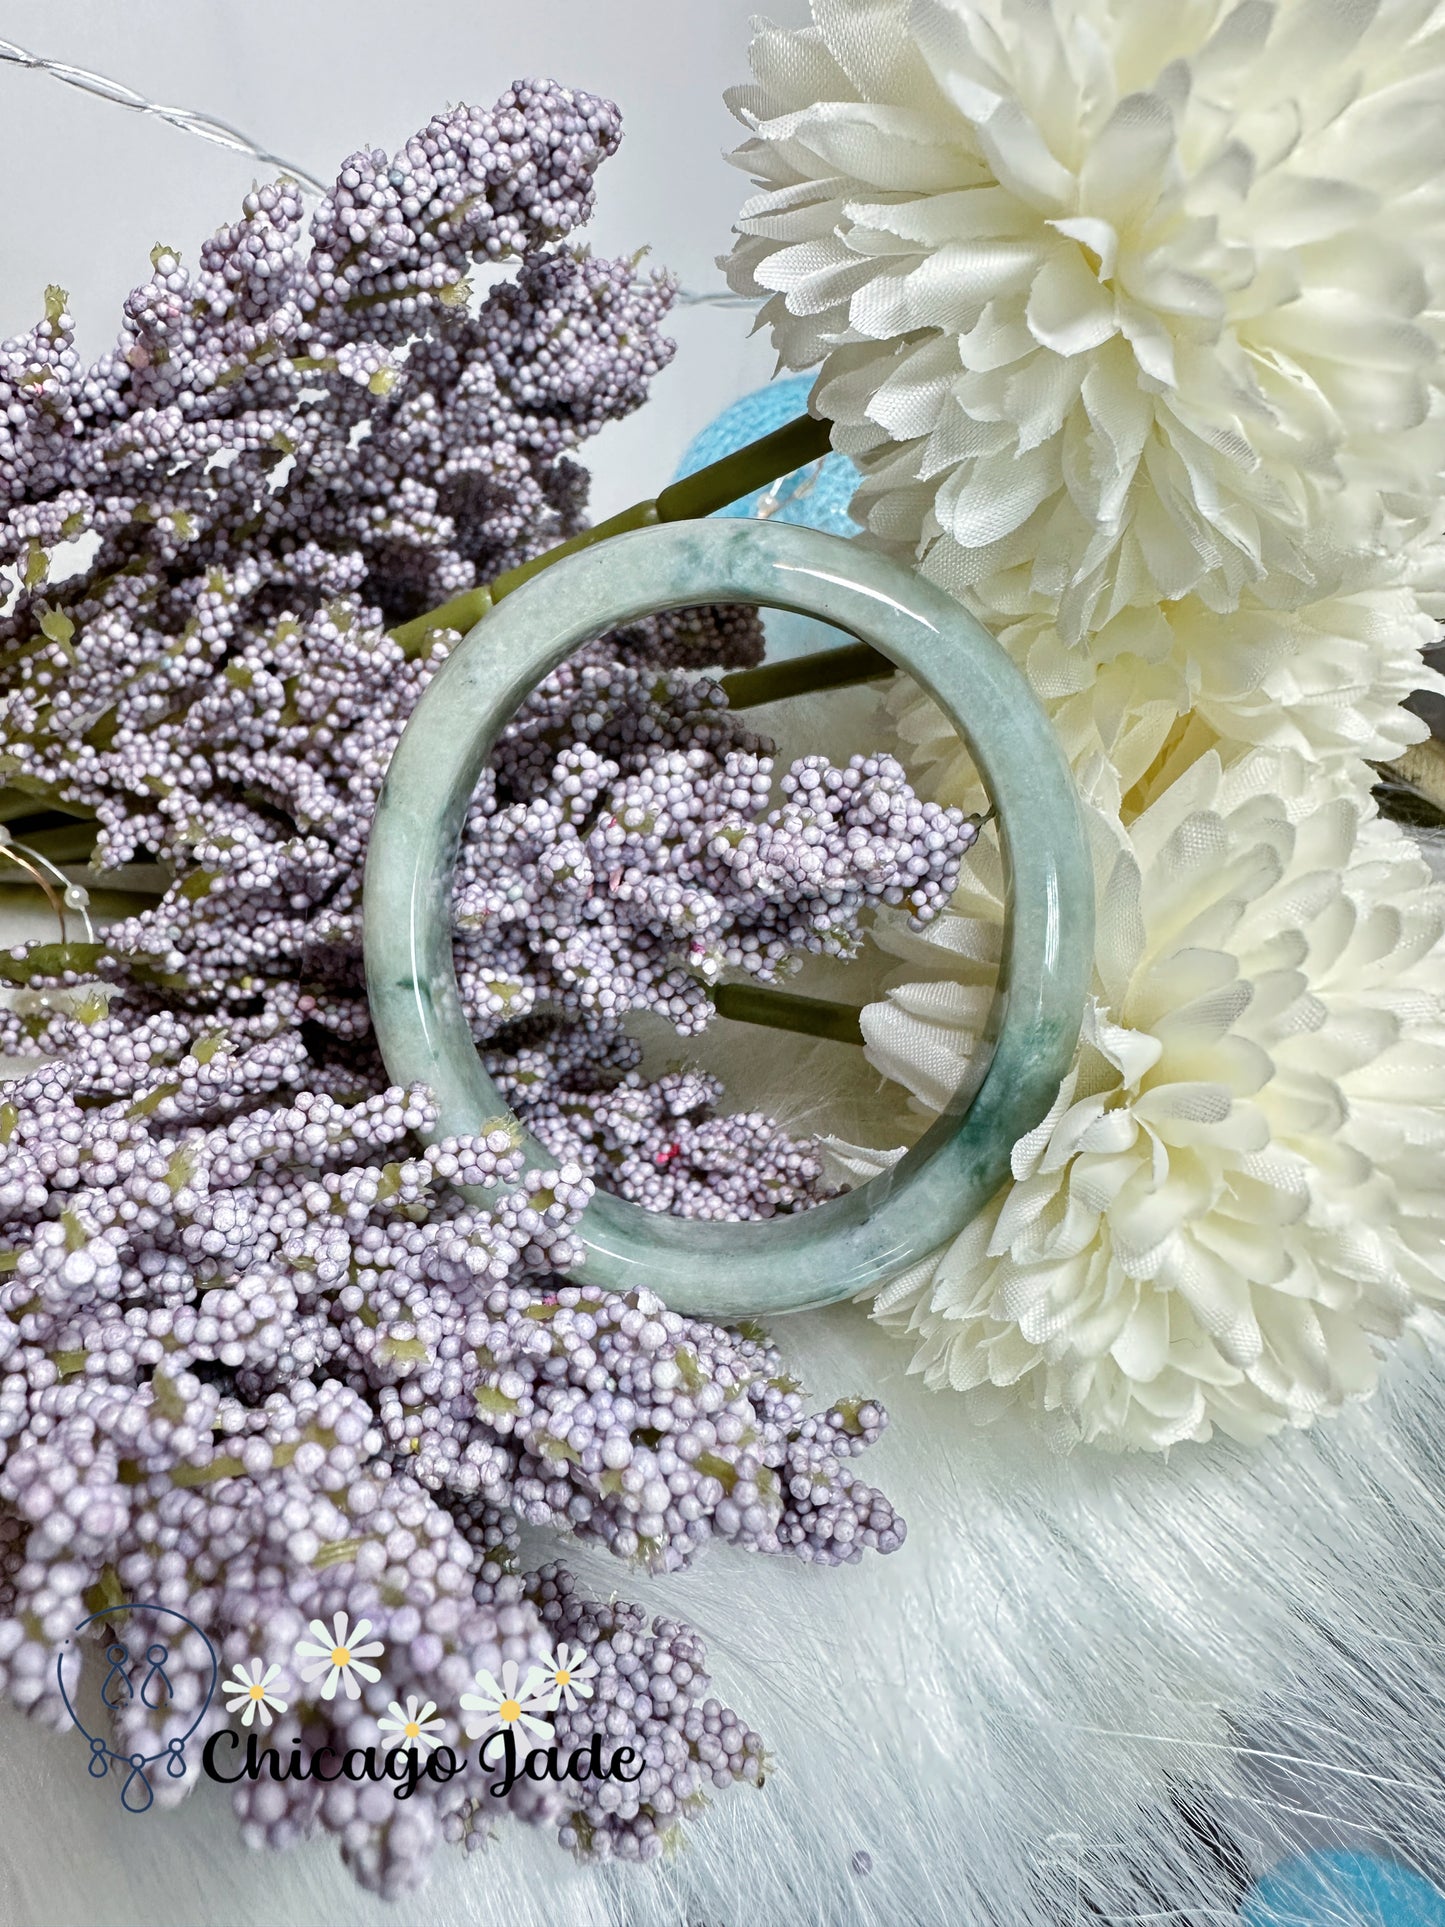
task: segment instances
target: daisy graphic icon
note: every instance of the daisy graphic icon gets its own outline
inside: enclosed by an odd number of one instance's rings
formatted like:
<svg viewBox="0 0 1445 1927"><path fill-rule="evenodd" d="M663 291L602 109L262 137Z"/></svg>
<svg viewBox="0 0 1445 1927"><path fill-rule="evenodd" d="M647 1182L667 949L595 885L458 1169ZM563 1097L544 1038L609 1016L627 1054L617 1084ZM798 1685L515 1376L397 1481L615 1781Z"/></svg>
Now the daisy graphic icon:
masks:
<svg viewBox="0 0 1445 1927"><path fill-rule="evenodd" d="M432 1701L421 1702L413 1695L408 1697L405 1707L398 1701L391 1702L387 1714L378 1718L377 1726L385 1740L394 1748L415 1748L425 1754L435 1748L445 1724Z"/></svg>
<svg viewBox="0 0 1445 1927"><path fill-rule="evenodd" d="M521 1752L529 1750L526 1742L550 1743L554 1737L551 1725L543 1716L547 1710L548 1675L539 1667L530 1665L519 1683L520 1668L516 1661L508 1660L503 1664L500 1684L490 1670L480 1668L474 1678L480 1692L461 1695L460 1705L467 1717L465 1722L468 1738L483 1739L499 1732L511 1736Z"/></svg>
<svg viewBox="0 0 1445 1927"><path fill-rule="evenodd" d="M337 1611L330 1628L318 1618L310 1623L311 1640L298 1641L296 1652L300 1677L307 1685L321 1680L322 1700L333 1700L340 1684L347 1699L360 1699L362 1680L374 1683L380 1679L380 1670L369 1662L383 1655L385 1645L380 1641L364 1642L372 1623L363 1617L351 1630L346 1612Z"/></svg>
<svg viewBox="0 0 1445 1927"><path fill-rule="evenodd" d="M583 1649L562 1644L539 1665L529 1665L524 1675L516 1661L504 1662L500 1683L486 1668L474 1675L479 1692L461 1696L467 1737L481 1740L475 1761L480 1768L499 1776L488 1784L493 1797L505 1797L521 1777L537 1782L636 1781L645 1768L632 1747L620 1747L604 1760L602 1730L594 1730L586 1742L569 1747L560 1744L548 1716L565 1707L571 1711L594 1694L590 1681L599 1668Z"/></svg>
<svg viewBox="0 0 1445 1927"><path fill-rule="evenodd" d="M593 1688L590 1682L598 1672L597 1662L580 1647L561 1642L555 1651L546 1655L543 1665L544 1692L548 1709L554 1712L564 1704L568 1710L575 1710L580 1699L592 1699Z"/></svg>
<svg viewBox="0 0 1445 1927"><path fill-rule="evenodd" d="M239 1711L242 1724L249 1727L258 1716L263 1727L271 1726L272 1712L286 1712L289 1703L269 1690L281 1675L281 1668L274 1663L268 1666L260 1657L253 1656L245 1665L238 1663L232 1667L233 1678L221 1682L221 1692L228 1698L228 1711L234 1715Z"/></svg>

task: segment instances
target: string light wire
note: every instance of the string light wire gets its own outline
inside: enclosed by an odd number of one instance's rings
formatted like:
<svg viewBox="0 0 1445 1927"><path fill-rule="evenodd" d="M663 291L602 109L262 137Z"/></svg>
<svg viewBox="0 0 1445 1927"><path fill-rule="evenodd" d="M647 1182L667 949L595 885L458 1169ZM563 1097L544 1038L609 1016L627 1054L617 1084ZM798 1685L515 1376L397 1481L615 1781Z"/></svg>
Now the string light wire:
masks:
<svg viewBox="0 0 1445 1927"><path fill-rule="evenodd" d="M161 121L181 131L285 173L306 193L320 198L328 191L327 185L292 160L279 155L229 123L199 110L153 101L128 86L94 70L39 54L8 40L0 39L0 61L45 75L59 83L121 107ZM678 307L756 308L757 300L725 290L695 291L683 289L676 297Z"/></svg>

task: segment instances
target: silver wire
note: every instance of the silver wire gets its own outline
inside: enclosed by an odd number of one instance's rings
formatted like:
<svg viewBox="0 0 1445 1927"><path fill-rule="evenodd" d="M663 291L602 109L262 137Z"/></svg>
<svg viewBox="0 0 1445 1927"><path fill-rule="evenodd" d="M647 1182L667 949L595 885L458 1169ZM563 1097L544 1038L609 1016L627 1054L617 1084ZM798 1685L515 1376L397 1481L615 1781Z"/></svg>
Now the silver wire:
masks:
<svg viewBox="0 0 1445 1927"><path fill-rule="evenodd" d="M104 74L31 51L11 41L0 39L0 61L44 74L62 84L155 119L290 176L304 192L320 197L328 191L327 185L294 161L272 151L241 130L214 116L193 109L156 102ZM675 297L678 307L704 306L755 309L760 301L727 290L697 291L682 289Z"/></svg>

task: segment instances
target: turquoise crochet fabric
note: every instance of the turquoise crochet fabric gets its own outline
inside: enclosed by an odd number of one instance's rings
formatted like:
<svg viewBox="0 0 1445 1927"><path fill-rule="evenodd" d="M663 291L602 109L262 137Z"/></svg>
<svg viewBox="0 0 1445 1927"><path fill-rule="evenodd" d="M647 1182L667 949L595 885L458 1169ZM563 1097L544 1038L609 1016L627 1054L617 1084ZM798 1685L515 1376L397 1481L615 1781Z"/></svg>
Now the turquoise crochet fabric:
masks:
<svg viewBox="0 0 1445 1927"><path fill-rule="evenodd" d="M1240 1927L1445 1927L1445 1895L1407 1868L1370 1854L1344 1852L1317 1852L1281 1864L1253 1888L1241 1908Z"/></svg>
<svg viewBox="0 0 1445 1927"><path fill-rule="evenodd" d="M842 535L855 534L858 526L846 512L859 480L847 457L830 454L816 470L799 470L768 490L759 491L718 512L724 516L756 517L764 494L771 494L777 505L772 519L797 523ZM734 403L705 428L688 447L674 479L688 475L807 412L812 377L806 375L778 380Z"/></svg>

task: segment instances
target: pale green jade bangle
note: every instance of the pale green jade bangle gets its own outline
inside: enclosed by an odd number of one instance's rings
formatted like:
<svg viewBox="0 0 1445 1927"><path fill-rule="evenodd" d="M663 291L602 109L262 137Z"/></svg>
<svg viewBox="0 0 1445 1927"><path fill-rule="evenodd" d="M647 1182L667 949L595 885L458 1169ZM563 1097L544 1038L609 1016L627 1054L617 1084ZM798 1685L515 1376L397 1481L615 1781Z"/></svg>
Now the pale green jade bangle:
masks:
<svg viewBox="0 0 1445 1927"><path fill-rule="evenodd" d="M1004 955L991 1028L992 1055L971 1103L961 1098L892 1169L854 1191L799 1213L757 1222L706 1222L660 1215L599 1191L579 1223L584 1255L570 1279L618 1291L645 1285L674 1310L724 1319L813 1307L876 1287L958 1235L1008 1176L1011 1147L1046 1114L1072 1061L1092 962L1093 882L1072 781L1049 724L1020 674L985 630L942 590L853 543L795 525L722 519L640 528L559 561L497 605L469 632L429 684L399 742L383 786L370 842L364 889L365 958L372 1022L393 1083L430 1085L438 1107L432 1140L519 1126L480 1062L459 996L452 953L453 872L465 814L498 735L526 695L584 641L659 610L733 602L803 612L851 633L888 656L936 700L967 744L998 815L1010 884ZM557 1159L524 1134L528 1152L544 1170Z"/></svg>

